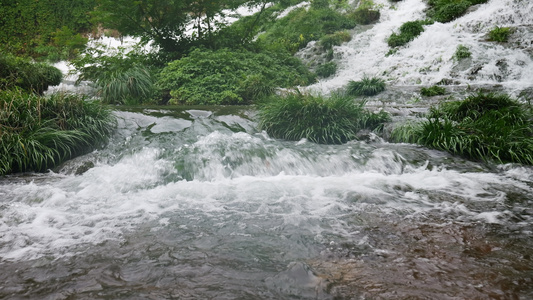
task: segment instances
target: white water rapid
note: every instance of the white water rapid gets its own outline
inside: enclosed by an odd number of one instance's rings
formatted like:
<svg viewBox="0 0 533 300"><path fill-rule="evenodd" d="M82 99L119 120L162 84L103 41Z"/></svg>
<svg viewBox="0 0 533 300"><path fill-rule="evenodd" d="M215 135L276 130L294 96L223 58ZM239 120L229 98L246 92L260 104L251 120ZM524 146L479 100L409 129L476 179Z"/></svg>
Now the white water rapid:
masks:
<svg viewBox="0 0 533 300"><path fill-rule="evenodd" d="M277 140L257 130L256 113L251 107L165 107L117 108L118 128L106 147L72 160L46 174L13 174L0 179L0 299L533 299L533 168L514 164L501 165L473 162L419 146L389 143L375 136L367 141L352 141L342 145L317 145L304 140L296 142ZM429 25L421 36L389 57L385 39L404 22L422 18L425 5L421 0L405 0L395 4L378 0L374 2L384 5L380 22L355 35L351 43L335 48L341 68L336 77L316 83L312 88L325 93L341 87L349 80L359 80L364 74L385 76L389 85L419 87L450 78L459 86L499 84L514 94L531 86L531 1L492 0L452 23ZM486 30L494 25L512 26L524 34L514 33L510 43L524 45L517 47L485 41ZM458 44L469 46L474 56L460 67L451 57ZM475 65L481 67L476 74L471 74Z"/></svg>

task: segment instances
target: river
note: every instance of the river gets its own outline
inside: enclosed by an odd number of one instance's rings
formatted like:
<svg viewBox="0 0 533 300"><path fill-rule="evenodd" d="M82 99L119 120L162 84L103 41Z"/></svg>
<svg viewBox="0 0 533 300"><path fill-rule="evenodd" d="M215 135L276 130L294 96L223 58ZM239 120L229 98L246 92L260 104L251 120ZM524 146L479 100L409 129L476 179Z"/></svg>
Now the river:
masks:
<svg viewBox="0 0 533 300"><path fill-rule="evenodd" d="M68 162L60 168L45 174L17 174L0 179L0 298L5 299L515 299L533 299L533 262L531 258L533 226L533 168L516 165L496 165L473 162L414 145L388 143L377 137L364 141L354 141L341 145L319 145L304 141L292 142L273 139L257 129L253 107L219 108L165 107L117 110L118 130L106 147ZM95 166L83 173L78 169L89 162Z"/></svg>

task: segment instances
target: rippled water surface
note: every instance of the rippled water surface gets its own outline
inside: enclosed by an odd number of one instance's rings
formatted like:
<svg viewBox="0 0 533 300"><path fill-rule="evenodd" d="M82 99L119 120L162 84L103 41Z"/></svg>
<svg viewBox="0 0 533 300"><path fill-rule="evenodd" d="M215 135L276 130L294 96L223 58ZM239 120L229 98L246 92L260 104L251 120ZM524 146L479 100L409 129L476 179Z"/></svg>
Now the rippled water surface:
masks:
<svg viewBox="0 0 533 300"><path fill-rule="evenodd" d="M412 145L387 143L377 138L334 146L275 140L256 130L253 110L221 107L212 110L171 108L166 110L118 111L119 129L107 147L71 161L50 173L9 176L0 181L0 298L11 299L471 299L533 299L533 262L531 257L533 224L533 170L529 167L475 163Z"/></svg>

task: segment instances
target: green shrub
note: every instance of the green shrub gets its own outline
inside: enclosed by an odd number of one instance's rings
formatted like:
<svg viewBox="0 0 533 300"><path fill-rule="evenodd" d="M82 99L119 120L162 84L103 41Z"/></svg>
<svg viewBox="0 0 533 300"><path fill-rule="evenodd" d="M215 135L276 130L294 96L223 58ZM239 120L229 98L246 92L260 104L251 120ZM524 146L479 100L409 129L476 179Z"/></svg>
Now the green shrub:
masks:
<svg viewBox="0 0 533 300"><path fill-rule="evenodd" d="M533 128L531 111L515 100L506 95L480 94L468 97L464 100L445 103L437 108L432 108L426 119L418 123L401 126L393 130L392 137L393 141L416 143L432 148L445 151L472 159L481 160L493 160L501 163L512 162L533 165Z"/></svg>
<svg viewBox="0 0 533 300"><path fill-rule="evenodd" d="M449 22L463 15L472 4L470 0L437 0L435 1L429 1L431 8L427 11L426 15L435 21L443 23Z"/></svg>
<svg viewBox="0 0 533 300"><path fill-rule="evenodd" d="M511 33L511 28L507 27L501 27L495 26L489 33L489 39L492 41L503 42L507 42L509 37Z"/></svg>
<svg viewBox="0 0 533 300"><path fill-rule="evenodd" d="M329 63L325 63L318 66L316 70L316 74L320 77L325 78L329 77L335 74L337 70L337 64L333 62L327 62Z"/></svg>
<svg viewBox="0 0 533 300"><path fill-rule="evenodd" d="M378 21L380 17L380 13L379 10L377 10L370 8L359 8L354 11L351 15L357 24L365 25L370 24L371 24Z"/></svg>
<svg viewBox="0 0 533 300"><path fill-rule="evenodd" d="M196 49L186 57L170 63L161 72L158 86L170 96L170 103L193 104L248 104L272 92L275 87L290 87L298 85L307 85L315 81L314 75L304 66L300 60L285 52L273 52L257 53L244 50L235 50L221 49L216 51L201 49Z"/></svg>
<svg viewBox="0 0 533 300"><path fill-rule="evenodd" d="M113 116L109 110L96 103L87 101L82 97L74 95L56 94L46 97L41 97L34 94L27 94L19 90L0 91L0 158L0 175L16 172L31 171L44 171L76 155L85 153L103 143L111 132L115 124Z"/></svg>
<svg viewBox="0 0 533 300"><path fill-rule="evenodd" d="M446 92L445 88L441 87L437 85L435 85L428 88L425 87L421 88L421 92L420 90L421 95L429 97L434 96L440 95L444 95Z"/></svg>
<svg viewBox="0 0 533 300"><path fill-rule="evenodd" d="M388 121L389 117L386 112L372 113L364 109L364 102L357 103L347 96L335 94L330 97L308 95L295 92L284 97L274 96L260 106L259 116L260 120L259 127L273 137L295 141L305 138L312 142L327 144L340 144L355 139L358 132L363 129L379 130L383 127L383 123Z"/></svg>
<svg viewBox="0 0 533 300"><path fill-rule="evenodd" d="M352 37L351 36L349 32L345 31L339 31L332 34L328 34L323 36L319 41L321 46L325 49L330 49L334 46L338 46L345 42L346 42L350 41Z"/></svg>
<svg viewBox="0 0 533 300"><path fill-rule="evenodd" d="M457 60L461 60L462 59L471 57L471 53L468 47L462 45L458 45L458 46L454 55L453 58Z"/></svg>
<svg viewBox="0 0 533 300"><path fill-rule="evenodd" d="M386 85L384 80L379 78L375 77L370 78L365 76L362 80L358 81L354 81L352 80L348 83L347 87L347 91L346 91L348 95L357 96L371 96L376 95L380 93L385 90Z"/></svg>
<svg viewBox="0 0 533 300"><path fill-rule="evenodd" d="M0 52L0 89L10 89L15 87L19 87L26 91L41 94L50 86L57 85L62 82L62 74L60 70L45 63L36 63L28 59L18 57Z"/></svg>
<svg viewBox="0 0 533 300"><path fill-rule="evenodd" d="M423 25L427 24L427 21L421 20L416 21L412 21L404 23L399 29L399 34L394 33L388 38L387 42L390 47L397 47L402 46L413 40L418 36L424 31Z"/></svg>

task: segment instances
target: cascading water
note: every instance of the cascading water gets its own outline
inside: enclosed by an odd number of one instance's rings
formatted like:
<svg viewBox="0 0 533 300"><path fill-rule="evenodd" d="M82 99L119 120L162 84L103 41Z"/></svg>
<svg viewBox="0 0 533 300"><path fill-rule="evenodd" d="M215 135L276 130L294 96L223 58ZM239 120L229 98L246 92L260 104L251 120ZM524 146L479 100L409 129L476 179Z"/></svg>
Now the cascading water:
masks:
<svg viewBox="0 0 533 300"><path fill-rule="evenodd" d="M336 59L340 69L334 78L323 80L311 88L324 93L346 86L349 80L359 80L366 75L382 77L392 86L420 86L436 84L445 79L457 86L480 85L502 85L506 91L516 96L525 89L533 87L533 2L521 0L491 0L486 3L474 6L466 15L448 23L436 23L424 26L426 30L417 38L398 50L395 54L387 55L390 50L386 39L405 22L425 19L426 2L422 0L406 0L392 4L386 0L374 1L378 5L382 5L380 22L355 35L352 40L344 45L335 47ZM504 44L488 41L488 32L496 26L511 27L514 31L509 42ZM461 61L454 60L453 56L459 44L468 47L472 53L471 58Z"/></svg>
<svg viewBox="0 0 533 300"><path fill-rule="evenodd" d="M492 166L475 163L412 145L387 143L377 138L370 142L352 142L342 145L318 145L304 141L292 142L275 140L256 130L252 112L245 108L201 110L168 109L117 112L120 122L118 132L107 147L68 162L53 173L8 176L0 181L0 236L1 298L86 299L294 299L320 299L381 296L390 299L412 297L469 299L494 295L525 298L533 296L530 250L533 246L532 169L514 165ZM78 176L75 171L90 161L95 166Z"/></svg>
<svg viewBox="0 0 533 300"><path fill-rule="evenodd" d="M533 197L533 168L516 165L498 165L472 162L440 152L408 144L392 144L375 137L365 141L354 141L341 145L318 145L305 141L293 142L276 140L257 130L255 111L246 107L179 108L171 107L116 110L119 128L105 148L75 159L46 174L18 174L0 178L0 299L483 299L533 299ZM335 79L322 81L313 87L328 91L371 71L378 75L386 71L391 81L400 84L432 83L450 75L456 66L448 58L457 43L468 44L467 34L480 38L485 24L525 24L532 5L527 1L491 1L451 24L433 24L408 47L387 58L384 39L405 21L421 18L424 5L420 0L406 0L397 4L397 10L383 9L381 22L356 36L350 44L338 48L344 68ZM531 59L503 45L483 44L474 50L473 61L485 62L475 82L496 83L488 72L499 53L513 52L505 58L509 67L504 84L511 89L523 89ZM465 72L452 78L466 84ZM518 11L510 18L503 17L512 10ZM418 69L430 65L425 75Z"/></svg>

